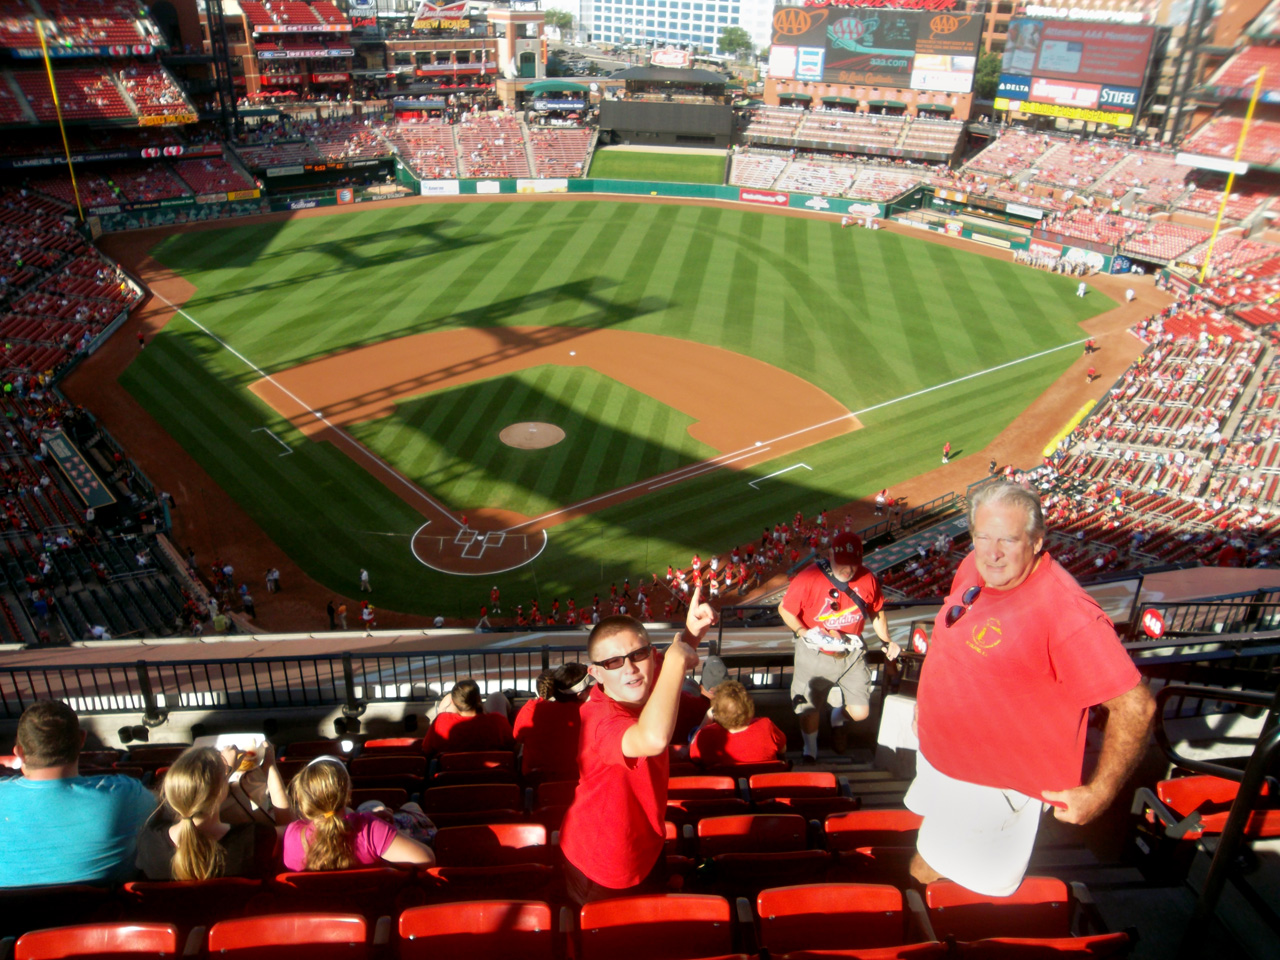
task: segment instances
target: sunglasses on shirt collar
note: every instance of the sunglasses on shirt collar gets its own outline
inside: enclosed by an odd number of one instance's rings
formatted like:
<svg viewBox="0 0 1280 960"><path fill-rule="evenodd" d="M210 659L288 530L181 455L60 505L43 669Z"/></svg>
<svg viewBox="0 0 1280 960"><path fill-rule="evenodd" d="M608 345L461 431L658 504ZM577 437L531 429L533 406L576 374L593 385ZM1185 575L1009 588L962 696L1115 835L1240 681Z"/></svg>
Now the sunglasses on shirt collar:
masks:
<svg viewBox="0 0 1280 960"><path fill-rule="evenodd" d="M961 604L950 607L944 618L944 623L946 627L950 628L967 613L980 594L982 589L981 585L975 584L966 590L961 599Z"/></svg>
<svg viewBox="0 0 1280 960"><path fill-rule="evenodd" d="M600 661L591 661L592 665L596 666L608 671L612 671L621 668L625 662L638 663L650 658L653 651L652 645L647 644L627 654L608 658Z"/></svg>

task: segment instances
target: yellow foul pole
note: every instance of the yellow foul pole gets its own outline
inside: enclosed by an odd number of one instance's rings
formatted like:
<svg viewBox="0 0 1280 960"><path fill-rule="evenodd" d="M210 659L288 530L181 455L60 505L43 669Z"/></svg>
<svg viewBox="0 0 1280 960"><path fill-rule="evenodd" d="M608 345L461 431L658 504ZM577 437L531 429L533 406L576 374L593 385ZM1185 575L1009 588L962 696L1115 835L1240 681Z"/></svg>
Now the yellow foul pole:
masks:
<svg viewBox="0 0 1280 960"><path fill-rule="evenodd" d="M1243 150L1247 134L1261 90L1266 68L1260 68L1257 73L1251 97L1236 148L1232 166L1225 184L1216 219L1198 281L1203 284L1209 268L1211 257L1234 181L1236 167L1239 163Z"/></svg>
<svg viewBox="0 0 1280 960"><path fill-rule="evenodd" d="M69 146L63 121L45 34L41 20L37 17L35 22L56 114L71 178L78 216L81 221L85 219L70 153Z"/></svg>

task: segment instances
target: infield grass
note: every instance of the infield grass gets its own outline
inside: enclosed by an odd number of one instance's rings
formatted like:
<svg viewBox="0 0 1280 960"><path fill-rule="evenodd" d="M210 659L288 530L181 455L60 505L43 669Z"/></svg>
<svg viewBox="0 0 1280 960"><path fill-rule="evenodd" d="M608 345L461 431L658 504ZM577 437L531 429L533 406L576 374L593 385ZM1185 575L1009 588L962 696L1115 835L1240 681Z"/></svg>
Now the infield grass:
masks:
<svg viewBox="0 0 1280 960"><path fill-rule="evenodd" d="M657 152L646 152L600 148L595 151L589 174L591 178L689 183L723 184L726 164L726 154L723 150L709 151L706 156Z"/></svg>
<svg viewBox="0 0 1280 960"><path fill-rule="evenodd" d="M945 440L959 457L978 452L1078 357L1079 321L1115 305L1100 293L1076 298L1076 281L889 231L841 230L837 222L775 216L749 210L606 201L418 204L169 236L152 253L197 288L185 310L217 337L267 373L388 338L458 327L538 326L609 327L697 340L776 364L811 381L859 416L865 428L743 472L719 470L551 529L548 548L534 564L499 578L512 603L534 596L587 599L595 589L753 539L765 524L865 497L935 467ZM419 613L474 616L492 583L430 572L411 557L408 538L423 517L332 444L310 441L246 389L261 375L181 315L152 340L121 378L124 385L308 573L330 589L353 595L360 566L369 568L383 607ZM506 500L526 512L639 480L707 455L688 435L683 417L589 370L543 367L402 401L391 416L355 427L355 435L459 513ZM511 420L565 418L567 443L539 452L495 447L496 433ZM752 488L747 483L801 461L811 470L796 469ZM289 456L262 428L269 428L294 451Z"/></svg>

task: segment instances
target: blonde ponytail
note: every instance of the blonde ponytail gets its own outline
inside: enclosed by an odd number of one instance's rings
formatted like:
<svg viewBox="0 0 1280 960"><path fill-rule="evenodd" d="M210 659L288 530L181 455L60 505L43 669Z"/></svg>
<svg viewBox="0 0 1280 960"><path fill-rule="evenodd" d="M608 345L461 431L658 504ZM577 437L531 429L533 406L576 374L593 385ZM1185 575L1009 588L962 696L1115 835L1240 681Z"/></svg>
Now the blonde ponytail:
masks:
<svg viewBox="0 0 1280 960"><path fill-rule="evenodd" d="M304 869L314 871L343 870L359 866L354 849L354 830L344 817L350 794L350 781L345 767L339 759L324 757L313 761L293 777L288 788L292 805L300 817L309 823L303 831Z"/></svg>
<svg viewBox="0 0 1280 960"><path fill-rule="evenodd" d="M183 753L167 771L164 781L164 794L166 802L179 819L175 851L171 863L172 878L176 880L202 880L222 876L225 865L225 852L219 843L196 826L193 818L216 816L221 802L227 774L225 764L217 751L211 748L191 748Z"/></svg>

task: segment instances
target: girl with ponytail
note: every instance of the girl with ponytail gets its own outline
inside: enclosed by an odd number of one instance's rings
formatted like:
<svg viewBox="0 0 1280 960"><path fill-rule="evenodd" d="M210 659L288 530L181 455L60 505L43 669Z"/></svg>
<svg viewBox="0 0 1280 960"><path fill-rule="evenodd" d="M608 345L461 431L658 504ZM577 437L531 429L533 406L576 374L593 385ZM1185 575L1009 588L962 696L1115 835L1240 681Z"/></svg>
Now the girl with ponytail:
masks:
<svg viewBox="0 0 1280 960"><path fill-rule="evenodd" d="M202 880L223 876L251 875L255 873L255 824L245 823L232 825L223 821L220 812L229 790L227 758L211 747L193 747L181 754L168 769L163 782L163 803L142 831L138 843L137 866L150 880Z"/></svg>
<svg viewBox="0 0 1280 960"><path fill-rule="evenodd" d="M386 863L432 865L436 861L430 848L397 832L391 824L373 814L348 812L351 786L345 765L338 758L321 756L313 760L293 777L288 788L293 809L300 818L287 826L284 838L283 859L287 871L340 870Z"/></svg>

